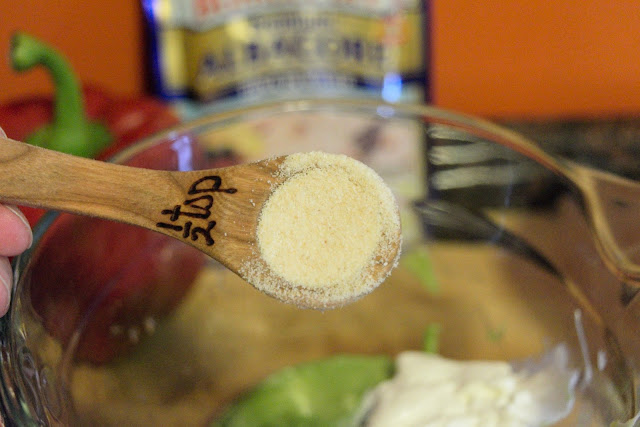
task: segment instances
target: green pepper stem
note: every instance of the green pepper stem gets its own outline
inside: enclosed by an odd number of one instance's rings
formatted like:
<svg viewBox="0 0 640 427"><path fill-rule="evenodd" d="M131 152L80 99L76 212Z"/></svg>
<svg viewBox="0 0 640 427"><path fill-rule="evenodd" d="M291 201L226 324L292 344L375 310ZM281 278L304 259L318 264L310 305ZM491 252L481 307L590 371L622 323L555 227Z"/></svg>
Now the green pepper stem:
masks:
<svg viewBox="0 0 640 427"><path fill-rule="evenodd" d="M44 66L48 71L53 81L55 90L53 119L52 123L38 130L28 137L26 142L55 150L86 157L94 157L112 141L108 131L104 126L89 121L85 113L80 85L69 64L66 60L57 50L37 39L25 33L17 33L12 37L11 48L11 65L17 71L25 71L39 65Z"/></svg>

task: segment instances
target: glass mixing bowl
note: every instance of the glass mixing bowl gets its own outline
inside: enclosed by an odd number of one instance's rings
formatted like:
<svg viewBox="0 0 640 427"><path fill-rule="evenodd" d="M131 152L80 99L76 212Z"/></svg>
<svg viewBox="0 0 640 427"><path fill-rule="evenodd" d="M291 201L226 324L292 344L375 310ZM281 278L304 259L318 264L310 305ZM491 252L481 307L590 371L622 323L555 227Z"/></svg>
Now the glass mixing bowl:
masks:
<svg viewBox="0 0 640 427"><path fill-rule="evenodd" d="M324 312L299 309L271 299L183 243L155 233L105 221L49 212L34 230L34 245L14 262L16 282L9 314L2 319L1 403L8 425L203 425L216 420L226 409L270 374L285 367L338 354L394 356L403 351L422 349L428 335L431 349L454 360L504 360L517 365L537 366L551 354L562 354L565 368L577 374L571 387L576 399L562 425L603 425L632 418L637 413L640 351L636 262L640 240L636 184L548 156L520 136L483 121L424 106L387 105L371 101L319 100L283 102L213 115L145 140L114 157L114 162L159 169L185 170L222 166L296 152L317 150L347 154L371 166L385 179L397 197L403 224L403 254L398 268L376 291L349 306Z"/></svg>

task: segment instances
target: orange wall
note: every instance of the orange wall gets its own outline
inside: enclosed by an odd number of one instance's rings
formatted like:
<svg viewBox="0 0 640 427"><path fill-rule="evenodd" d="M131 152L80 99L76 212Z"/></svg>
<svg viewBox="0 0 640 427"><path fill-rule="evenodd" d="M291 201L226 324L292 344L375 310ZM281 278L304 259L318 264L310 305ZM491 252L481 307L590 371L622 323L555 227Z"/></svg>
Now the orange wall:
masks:
<svg viewBox="0 0 640 427"><path fill-rule="evenodd" d="M432 64L434 99L437 104L465 112L489 116L526 116L530 117L640 114L640 3L635 0L572 0L521 2L506 0L489 0L478 2L463 0L434 0L432 4L433 40ZM73 65L85 81L101 84L120 94L135 94L144 90L144 61L140 54L142 46L142 16L138 0L110 0L105 2L74 0L0 0L0 58L6 58L10 34L17 29L30 31L56 45L70 57ZM12 73L5 62L0 64L0 102L26 94L48 92L51 86L43 74L38 72L17 76Z"/></svg>
<svg viewBox="0 0 640 427"><path fill-rule="evenodd" d="M45 92L50 93L51 85L44 72L34 71L18 75L11 71L7 59L11 35L16 31L26 31L42 39L55 46L69 58L74 68L84 81L101 84L120 94L128 94L140 92L144 87L144 78L143 71L144 59L141 55L143 45L141 12L138 0L0 0L0 102L22 95Z"/></svg>
<svg viewBox="0 0 640 427"><path fill-rule="evenodd" d="M448 0L435 2L433 25L434 35L433 67L435 100L443 106L484 115L604 115L624 113L640 113L640 2L629 0L569 0L521 2L505 0L472 1L462 0Z"/></svg>

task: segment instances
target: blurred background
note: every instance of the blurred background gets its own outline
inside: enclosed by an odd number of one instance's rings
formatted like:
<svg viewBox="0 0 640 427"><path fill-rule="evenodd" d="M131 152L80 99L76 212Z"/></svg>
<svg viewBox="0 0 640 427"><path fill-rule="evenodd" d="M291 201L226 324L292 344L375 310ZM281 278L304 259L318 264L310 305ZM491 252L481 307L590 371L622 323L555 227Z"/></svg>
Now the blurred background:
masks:
<svg viewBox="0 0 640 427"><path fill-rule="evenodd" d="M429 72L432 80L432 99L437 105L483 116L526 119L633 115L640 112L640 5L637 1L567 0L556 2L531 2L526 5L506 0L491 0L480 2L450 0L430 2L431 47ZM1 0L0 5L0 55L1 103L26 95L51 92L51 85L43 71L17 76L5 62L11 34L16 30L27 31L58 47L70 60L82 81L101 85L119 94L127 95L140 93L147 90L143 11L140 2L129 0L112 0L108 2L90 2L79 0L21 0L19 8L13 0Z"/></svg>
<svg viewBox="0 0 640 427"><path fill-rule="evenodd" d="M488 118L512 127L535 139L549 151L570 157L635 178L640 177L640 169L634 159L640 147L640 80L640 5L637 1L567 0L556 2L531 2L526 5L506 0L471 2L465 0L425 1L422 25L426 100L439 106ZM16 31L26 31L57 47L67 58L83 83L99 87L117 96L154 95L150 74L148 21L143 8L144 1L112 0L108 3L77 0L22 0L18 8L13 0L0 0L0 57L5 58L0 64L0 104L35 95L51 95L52 82L42 69L18 74L11 69L7 61L11 36ZM234 4L234 1L193 0L194 5ZM169 3L150 0L148 4Z"/></svg>

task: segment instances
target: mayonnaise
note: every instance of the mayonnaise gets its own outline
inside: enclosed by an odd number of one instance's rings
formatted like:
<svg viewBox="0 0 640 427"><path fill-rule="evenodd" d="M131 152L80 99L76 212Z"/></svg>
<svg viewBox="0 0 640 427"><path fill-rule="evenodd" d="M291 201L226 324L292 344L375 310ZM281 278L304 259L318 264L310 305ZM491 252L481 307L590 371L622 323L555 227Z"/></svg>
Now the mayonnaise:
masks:
<svg viewBox="0 0 640 427"><path fill-rule="evenodd" d="M544 358L542 362L522 369L514 369L512 364L500 361L453 361L437 355L420 352L406 352L399 355L396 364L397 372L393 378L380 384L365 398L361 413L367 427L392 426L540 426L552 424L566 417L571 411L574 400L574 389L578 379L578 370L567 369L568 355L565 347L557 347Z"/></svg>

